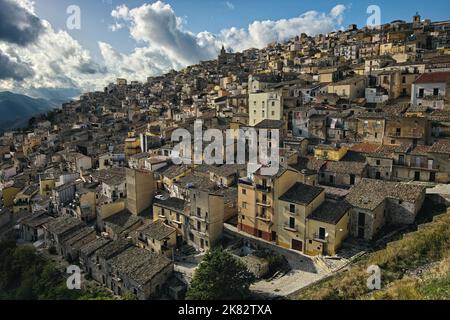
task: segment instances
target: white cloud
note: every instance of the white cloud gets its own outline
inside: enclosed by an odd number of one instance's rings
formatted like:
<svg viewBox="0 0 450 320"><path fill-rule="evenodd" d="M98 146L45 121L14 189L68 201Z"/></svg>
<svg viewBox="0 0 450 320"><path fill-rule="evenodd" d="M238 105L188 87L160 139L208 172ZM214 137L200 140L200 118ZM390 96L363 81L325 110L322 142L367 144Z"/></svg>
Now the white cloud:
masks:
<svg viewBox="0 0 450 320"><path fill-rule="evenodd" d="M174 64L186 65L196 63L201 60L211 59L215 57L223 44L234 51L241 51L252 47L261 48L274 41L284 41L302 33L313 35L339 29L342 22L346 6L337 4L328 14L315 11L309 11L299 16L290 19L255 21L246 28L233 28L223 29L218 35L206 31L194 34L182 28L182 19L178 17L170 5L159 1L152 4L145 4L139 7L130 9L124 4L112 11L112 15L119 23L126 24L133 39L155 50L160 51L169 57Z"/></svg>
<svg viewBox="0 0 450 320"><path fill-rule="evenodd" d="M116 22L115 24L109 26L109 29L114 32L120 30L124 28L125 26L126 25L122 24Z"/></svg>
<svg viewBox="0 0 450 320"><path fill-rule="evenodd" d="M0 80L0 89L16 90L38 88L60 88L75 87L84 90L100 89L107 83L117 77L124 77L141 81L152 75L156 75L204 60L215 58L222 45L235 51L241 51L251 47L261 48L273 41L282 41L303 33L312 34L324 33L340 28L346 7L342 5L335 6L329 13L310 11L290 19L255 21L246 28L227 28L216 34L206 31L195 34L186 29L186 18L177 16L172 7L160 1L133 8L122 5L114 9L111 14L115 21L109 28L113 31L127 28L137 47L130 53L119 52L109 44L102 42L98 43L103 60L95 63L89 51L84 48L65 31L54 29L48 21L39 19L42 29L37 37L30 37L30 43L23 45L0 38L0 51L3 57L3 61L7 61L9 66L20 64L17 68L20 72L15 74L8 71ZM0 0L1 1L16 1L25 12L35 17L33 2L28 0Z"/></svg>
<svg viewBox="0 0 450 320"><path fill-rule="evenodd" d="M0 77L0 86L2 90L24 91L35 88L80 88L84 90L89 90L103 86L103 83L107 70L92 59L90 53L85 49L65 31L59 30L55 31L49 22L38 18L34 12L33 2L26 0L15 1L18 5L16 14L22 16L31 15L35 21L39 21L41 27L38 35L25 38L29 39L25 45L6 39L0 40L0 51L4 52L4 62L7 54L9 61L18 64L17 69L21 72L8 76ZM10 2L12 0L1 0Z"/></svg>
<svg viewBox="0 0 450 320"><path fill-rule="evenodd" d="M123 54L118 52L110 45L103 42L98 43L102 55L104 59L104 63L108 70L108 75L110 78L123 77L134 80L145 80L147 76L161 74L171 69L178 69L182 67L181 65L174 64L169 58L162 53L147 47L134 49L132 53L128 54Z"/></svg>
<svg viewBox="0 0 450 320"><path fill-rule="evenodd" d="M235 9L235 7L233 3L229 1L226 1L225 4L228 8L228 9L233 10Z"/></svg>

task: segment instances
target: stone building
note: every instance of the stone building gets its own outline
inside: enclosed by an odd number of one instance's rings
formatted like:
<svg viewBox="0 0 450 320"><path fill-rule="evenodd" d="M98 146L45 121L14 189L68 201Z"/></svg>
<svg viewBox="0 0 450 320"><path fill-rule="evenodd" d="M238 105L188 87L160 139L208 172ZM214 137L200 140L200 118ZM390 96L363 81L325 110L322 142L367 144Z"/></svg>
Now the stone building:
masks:
<svg viewBox="0 0 450 320"><path fill-rule="evenodd" d="M167 258L137 247L129 247L108 261L108 271L107 286L114 292L119 295L130 294L135 296L140 300L146 300L151 298L158 297L163 293L165 283L173 273L173 262Z"/></svg>
<svg viewBox="0 0 450 320"><path fill-rule="evenodd" d="M377 234L386 224L397 225L402 225L414 223L416 216L422 207L425 197L425 187L418 185L369 179L364 179L351 190L346 199L353 207L351 219L351 235L366 240L372 240Z"/></svg>

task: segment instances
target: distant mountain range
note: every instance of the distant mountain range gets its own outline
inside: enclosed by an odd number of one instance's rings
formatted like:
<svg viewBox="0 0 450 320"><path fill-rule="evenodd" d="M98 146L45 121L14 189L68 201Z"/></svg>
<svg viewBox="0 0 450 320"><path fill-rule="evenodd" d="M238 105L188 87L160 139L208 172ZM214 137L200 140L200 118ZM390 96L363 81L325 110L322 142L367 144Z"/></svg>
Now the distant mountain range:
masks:
<svg viewBox="0 0 450 320"><path fill-rule="evenodd" d="M55 104L59 106L64 103L68 102L81 94L81 92L79 89L71 88L40 88L36 89L28 89L23 92L17 92L19 93L31 97L38 99L43 99Z"/></svg>
<svg viewBox="0 0 450 320"><path fill-rule="evenodd" d="M6 92L0 92L0 131L26 126L29 119L33 116L38 114L45 113L60 106L61 104L40 98L38 99L32 98L28 96L5 91Z"/></svg>
<svg viewBox="0 0 450 320"><path fill-rule="evenodd" d="M28 89L25 91L20 93L13 93L8 91L0 92L0 132L10 129L18 128L26 126L30 118L36 115L47 112L55 108L60 108L63 103L68 102L82 93L79 89L69 88L39 88L37 89Z"/></svg>

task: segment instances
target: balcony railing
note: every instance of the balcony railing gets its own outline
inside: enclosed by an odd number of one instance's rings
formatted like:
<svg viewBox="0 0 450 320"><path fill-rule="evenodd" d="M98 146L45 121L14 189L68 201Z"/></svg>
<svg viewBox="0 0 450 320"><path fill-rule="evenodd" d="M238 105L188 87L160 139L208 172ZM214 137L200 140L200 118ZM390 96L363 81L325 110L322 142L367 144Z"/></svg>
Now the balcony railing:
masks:
<svg viewBox="0 0 450 320"><path fill-rule="evenodd" d="M257 219L264 222L268 223L272 221L271 220L269 216L265 215L259 215L255 218Z"/></svg>
<svg viewBox="0 0 450 320"><path fill-rule="evenodd" d="M245 178L241 178L240 180L239 178L239 184L244 184L250 186L254 185L253 184L251 180L250 182L250 180Z"/></svg>
<svg viewBox="0 0 450 320"><path fill-rule="evenodd" d="M207 221L206 217L194 215L190 216L191 219L202 222L207 222Z"/></svg>
<svg viewBox="0 0 450 320"><path fill-rule="evenodd" d="M445 96L438 94L440 95L425 95L421 96L417 94L416 97L417 99L422 100L444 100L445 98Z"/></svg>
<svg viewBox="0 0 450 320"><path fill-rule="evenodd" d="M266 186L258 184L257 183L256 188L257 190L265 193L269 193L273 190L272 189L270 186Z"/></svg>
<svg viewBox="0 0 450 320"><path fill-rule="evenodd" d="M266 200L266 201L261 200L257 200L256 204L259 206L267 207L271 207L271 205L272 205L270 201Z"/></svg>
<svg viewBox="0 0 450 320"><path fill-rule="evenodd" d="M191 227L190 231L194 234L195 234L201 238L205 238L208 237L208 233L207 235L206 231L197 230L197 229Z"/></svg>
<svg viewBox="0 0 450 320"><path fill-rule="evenodd" d="M411 138L418 139L423 138L424 134L421 132L391 132L393 131L387 133L389 137L402 138Z"/></svg>
<svg viewBox="0 0 450 320"><path fill-rule="evenodd" d="M421 164L414 163L410 163L410 164L403 162L398 162L394 165L401 167L405 167L413 169L417 169L432 170L439 170L439 169L438 165L434 164L430 166L428 163L419 163Z"/></svg>

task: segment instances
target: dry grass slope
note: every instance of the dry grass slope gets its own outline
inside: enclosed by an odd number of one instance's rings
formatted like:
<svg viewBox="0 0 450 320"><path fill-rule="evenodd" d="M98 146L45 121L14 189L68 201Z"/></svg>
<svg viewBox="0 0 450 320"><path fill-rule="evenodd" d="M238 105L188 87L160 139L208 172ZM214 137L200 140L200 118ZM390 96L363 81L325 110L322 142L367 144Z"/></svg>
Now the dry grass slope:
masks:
<svg viewBox="0 0 450 320"><path fill-rule="evenodd" d="M409 300L436 299L450 299L450 210L448 213L437 217L432 222L422 226L415 232L404 236L403 239L390 244L384 249L369 255L362 260L356 263L347 271L338 274L302 291L294 298L303 300L346 299L396 299ZM371 265L378 265L382 271L382 290L374 292L369 291L366 284L368 276L366 270Z"/></svg>

